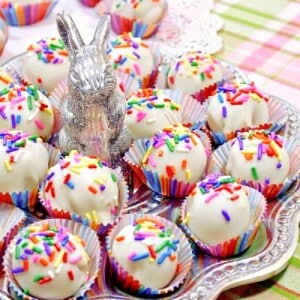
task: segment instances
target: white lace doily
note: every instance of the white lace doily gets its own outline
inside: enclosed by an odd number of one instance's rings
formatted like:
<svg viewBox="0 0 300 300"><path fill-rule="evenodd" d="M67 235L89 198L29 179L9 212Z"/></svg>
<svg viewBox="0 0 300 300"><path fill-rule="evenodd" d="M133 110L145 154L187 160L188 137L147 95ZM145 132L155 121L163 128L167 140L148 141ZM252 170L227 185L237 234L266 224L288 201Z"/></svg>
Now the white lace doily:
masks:
<svg viewBox="0 0 300 300"><path fill-rule="evenodd" d="M222 38L218 35L218 31L222 28L223 24L222 20L218 16L211 13L214 4L212 0L170 0L168 11L164 18L158 32L152 39L161 43L163 50L176 56L182 54L188 50L199 50L205 53L213 54L220 50L222 46Z"/></svg>

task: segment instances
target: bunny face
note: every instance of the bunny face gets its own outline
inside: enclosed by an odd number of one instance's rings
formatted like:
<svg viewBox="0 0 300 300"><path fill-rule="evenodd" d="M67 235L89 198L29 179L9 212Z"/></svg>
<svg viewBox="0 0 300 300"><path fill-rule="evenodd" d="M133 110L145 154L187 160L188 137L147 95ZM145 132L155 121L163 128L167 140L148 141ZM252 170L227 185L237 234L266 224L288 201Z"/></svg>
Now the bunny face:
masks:
<svg viewBox="0 0 300 300"><path fill-rule="evenodd" d="M78 87L83 94L87 94L96 93L101 97L107 97L109 93L106 83L106 77L108 72L107 63L103 58L98 52L99 50L92 45L89 45L84 47L73 56L71 60L71 64L69 78L69 85L72 87Z"/></svg>

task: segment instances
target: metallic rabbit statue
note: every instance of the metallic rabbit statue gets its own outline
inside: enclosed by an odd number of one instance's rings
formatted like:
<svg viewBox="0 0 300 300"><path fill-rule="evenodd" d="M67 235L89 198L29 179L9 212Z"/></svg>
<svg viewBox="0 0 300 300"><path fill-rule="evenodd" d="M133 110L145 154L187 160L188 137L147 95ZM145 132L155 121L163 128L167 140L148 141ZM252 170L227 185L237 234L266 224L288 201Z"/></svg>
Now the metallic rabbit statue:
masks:
<svg viewBox="0 0 300 300"><path fill-rule="evenodd" d="M71 63L68 78L68 93L62 102L61 111L63 126L59 134L59 146L64 153L74 149L88 155L95 155L106 161L112 166L118 165L118 161L123 153L129 148L131 139L127 129L124 123L126 104L125 96L121 94L117 84L117 79L113 72L112 68L106 57L106 49L109 38L110 18L108 15L101 17L96 29L94 36L90 44L86 45L83 41L73 20L67 12L63 11L57 15L57 24L60 35L68 51Z"/></svg>

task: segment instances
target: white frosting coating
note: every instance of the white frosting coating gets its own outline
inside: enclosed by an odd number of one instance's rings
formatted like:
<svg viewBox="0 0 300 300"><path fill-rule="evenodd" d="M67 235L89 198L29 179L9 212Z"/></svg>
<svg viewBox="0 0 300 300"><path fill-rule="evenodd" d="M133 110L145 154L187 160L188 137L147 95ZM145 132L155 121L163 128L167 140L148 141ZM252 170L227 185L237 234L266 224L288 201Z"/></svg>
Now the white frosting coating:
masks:
<svg viewBox="0 0 300 300"><path fill-rule="evenodd" d="M103 224L112 223L114 216L114 210L119 204L119 190L117 178L113 171L98 159L86 156L73 151L70 155L61 160L55 165L49 169L46 178L44 188L44 196L50 203L50 207L61 209L78 214L95 222Z"/></svg>
<svg viewBox="0 0 300 300"><path fill-rule="evenodd" d="M165 13L167 9L167 0L159 0L155 1L151 0L136 1L122 0L113 0L111 6L111 13L113 13L129 19L137 20L147 24L152 24L157 23L161 20Z"/></svg>
<svg viewBox="0 0 300 300"><path fill-rule="evenodd" d="M193 234L201 241L207 244L218 244L230 239L237 237L246 232L250 228L251 216L250 207L247 192L241 185L237 184L233 178L229 176L223 176L217 177L214 173L207 176L204 180L200 182L187 199L187 225ZM221 183L224 179L225 183Z"/></svg>
<svg viewBox="0 0 300 300"><path fill-rule="evenodd" d="M18 131L14 132L2 131L0 134L0 189L2 193L7 192L10 193L36 189L44 177L48 169L48 165L49 157L48 152L43 143L40 139Z"/></svg>
<svg viewBox="0 0 300 300"><path fill-rule="evenodd" d="M33 86L25 86L11 85L7 88L0 91L1 102L0 109L0 129L22 130L31 134L35 134L46 139L51 135L54 123L54 118L52 106L47 97Z"/></svg>
<svg viewBox="0 0 300 300"><path fill-rule="evenodd" d="M192 183L199 181L206 167L207 161L207 154L202 142L198 136L187 128L180 126L167 126L160 132L154 135L143 159L143 167L164 176L181 181Z"/></svg>
<svg viewBox="0 0 300 300"><path fill-rule="evenodd" d="M252 127L269 122L269 115L268 111L267 100L256 88L253 83L249 84L245 83L240 84L233 82L226 84L222 87L219 88L216 94L210 98L207 110L207 122L211 130L215 131L224 132L234 131L248 126Z"/></svg>
<svg viewBox="0 0 300 300"><path fill-rule="evenodd" d="M243 180L274 184L279 184L284 182L287 178L290 167L289 155L285 148L281 137L273 133L268 134L264 132L259 133L247 132L238 135L230 149L228 159L226 163L226 173L236 178L243 179Z"/></svg>
<svg viewBox="0 0 300 300"><path fill-rule="evenodd" d="M167 84L170 89L176 89L180 90L184 93L192 95L204 88L211 86L222 80L222 71L220 63L212 56L208 54L201 53L200 51L189 51L183 55L178 58L171 66L168 72L167 77Z"/></svg>
<svg viewBox="0 0 300 300"><path fill-rule="evenodd" d="M125 123L134 139L140 139L153 136L157 131L168 125L177 124L181 122L180 109L180 105L176 104L173 100L163 94L162 90L154 89L145 89L143 90L139 90L129 97L127 101L127 112L125 116Z"/></svg>
<svg viewBox="0 0 300 300"><path fill-rule="evenodd" d="M172 236L158 236L158 233L165 233L166 229L162 230L162 228L153 226L154 223L145 221L138 231L134 225L128 225L121 229L117 236L112 243L112 254L120 265L131 275L147 288L160 289L166 287L175 276L178 265L178 254L179 248L178 241ZM174 246L174 248L166 247L159 251L155 251L158 247L170 240L170 244ZM167 256L160 262L164 255L169 249L171 256ZM134 257L139 257L141 254L142 258L135 259ZM144 239L139 237L146 235ZM150 246L153 251L149 251ZM152 230L148 228L157 228ZM145 226L148 224L149 227Z"/></svg>
<svg viewBox="0 0 300 300"><path fill-rule="evenodd" d="M42 299L62 299L67 298L75 294L86 281L88 268L88 263L89 257L85 250L84 242L80 238L69 233L66 228L60 227L54 228L56 231L50 228L46 230L39 226L33 224L23 230L18 237L20 237L19 243L12 246L12 270L16 280L22 289L29 292L30 295ZM46 239L42 234L51 235L50 241ZM27 269L24 270L24 260L26 261ZM59 248L52 245L51 241L57 244ZM63 243L66 238L67 243ZM27 229L31 230L30 234Z"/></svg>
<svg viewBox="0 0 300 300"><path fill-rule="evenodd" d="M109 47L107 51L107 56L113 67L113 69L142 78L149 75L152 71L154 66L154 60L148 43L139 38L133 38L130 34L124 33L123 35L119 35L111 42Z"/></svg>
<svg viewBox="0 0 300 300"><path fill-rule="evenodd" d="M67 76L69 69L70 63L68 55L65 47L63 43L60 39L56 38L45 38L29 46L27 53L24 59L23 68L23 73L24 79L41 89L46 91L47 93L51 93L58 83L64 80Z"/></svg>

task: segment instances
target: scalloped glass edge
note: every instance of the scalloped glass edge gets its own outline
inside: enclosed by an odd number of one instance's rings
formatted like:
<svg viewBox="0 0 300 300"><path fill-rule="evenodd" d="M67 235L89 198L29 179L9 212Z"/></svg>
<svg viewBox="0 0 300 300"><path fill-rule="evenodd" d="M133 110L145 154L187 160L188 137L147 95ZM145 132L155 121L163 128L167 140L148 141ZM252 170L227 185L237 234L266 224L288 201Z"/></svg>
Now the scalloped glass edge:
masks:
<svg viewBox="0 0 300 300"><path fill-rule="evenodd" d="M237 286L258 282L269 278L277 274L287 266L290 259L294 253L297 245L300 219L300 177L293 185L286 198L280 200L273 208L272 212L264 221L267 227L273 231L272 235L273 237L268 246L262 251L250 257L239 259L234 259L215 264L210 265L210 269L206 274L198 276L196 284L182 295L171 295L162 299L195 300L208 300L215 299L224 291ZM289 118L284 133L284 137L293 137L300 140L300 114L294 106L283 100L271 95L268 95L281 101L288 111ZM139 299L130 295L126 296L121 294L100 294L102 295L92 296L87 299L121 299L125 300L132 299ZM238 80L248 81L247 76L237 68L226 62L222 62L225 68L232 72ZM23 57L24 52L4 63L1 67L9 71L10 65L17 59ZM7 293L6 287L7 285L4 277L3 290L0 289L0 299L11 299ZM189 284L187 283L186 289Z"/></svg>

